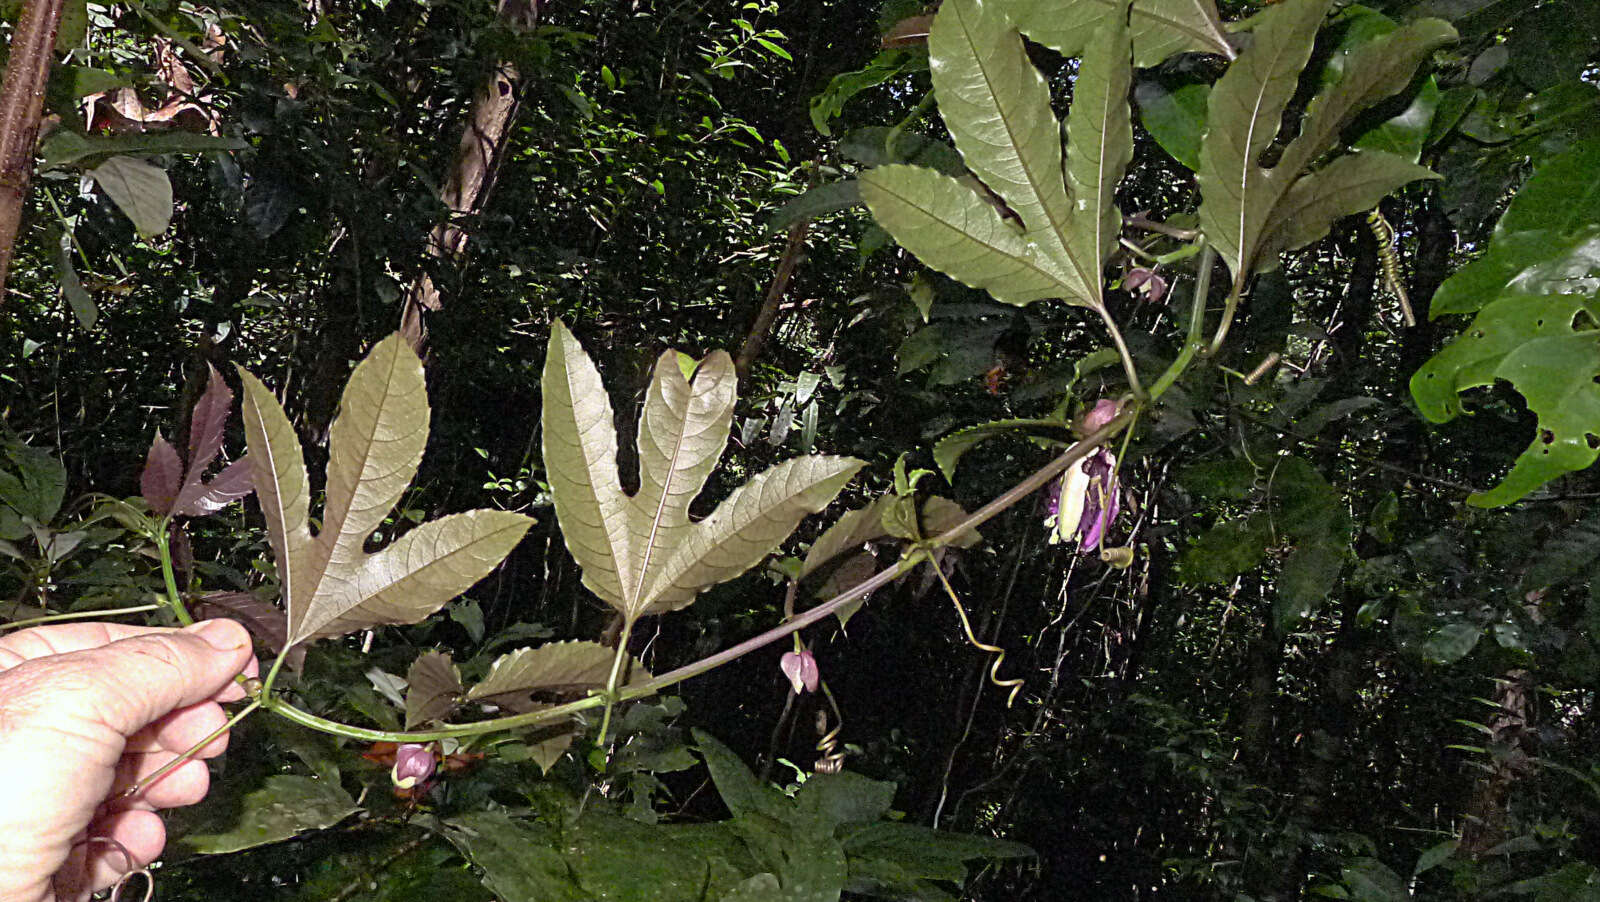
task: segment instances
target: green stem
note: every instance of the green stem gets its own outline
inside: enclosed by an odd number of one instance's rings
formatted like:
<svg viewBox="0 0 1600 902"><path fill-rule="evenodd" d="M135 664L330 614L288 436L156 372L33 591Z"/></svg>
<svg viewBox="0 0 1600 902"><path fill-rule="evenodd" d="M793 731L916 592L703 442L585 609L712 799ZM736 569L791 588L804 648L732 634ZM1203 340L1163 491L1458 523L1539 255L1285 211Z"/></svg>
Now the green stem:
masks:
<svg viewBox="0 0 1600 902"><path fill-rule="evenodd" d="M628 647L634 622L633 618L625 618L613 659L612 666L608 679L605 694L605 707L597 743L598 747L605 748L610 722L617 698L617 689L624 663L628 656Z"/></svg>
<svg viewBox="0 0 1600 902"><path fill-rule="evenodd" d="M163 608L163 604L150 604L123 608L103 609L48 615L0 624L0 632L56 622L85 619L93 619L159 610Z"/></svg>
<svg viewBox="0 0 1600 902"><path fill-rule="evenodd" d="M195 621L182 602L177 585L170 551L167 521L162 521L154 537L155 544L158 550L167 596L167 604L179 622L185 626L193 625Z"/></svg>
<svg viewBox="0 0 1600 902"><path fill-rule="evenodd" d="M1150 394L1151 399L1159 398L1186 370L1198 353L1205 347L1203 335L1205 310L1215 258L1215 250L1208 243L1202 251L1198 266L1197 278L1191 303L1190 320L1185 344L1178 356L1152 387Z"/></svg>
<svg viewBox="0 0 1600 902"><path fill-rule="evenodd" d="M1136 398L1143 400L1148 397L1138 375L1133 358L1115 321L1102 303L1092 308L1100 315L1119 355L1131 389Z"/></svg>
<svg viewBox="0 0 1600 902"><path fill-rule="evenodd" d="M1242 282L1236 281L1225 300L1221 320L1215 333L1206 351L1207 356L1215 355L1220 349L1227 336L1239 305L1241 292L1243 287Z"/></svg>
<svg viewBox="0 0 1600 902"><path fill-rule="evenodd" d="M123 793L123 799L136 795L184 763L192 759L198 751L230 729L263 704L260 698L254 700L234 714L221 726L169 762L139 781Z"/></svg>
<svg viewBox="0 0 1600 902"><path fill-rule="evenodd" d="M646 681L616 689L613 703L651 696L664 689L714 669L834 615L838 609L901 577L924 559L914 554L780 625L729 648ZM608 704L607 693L598 693L576 701L538 711L424 731L385 731L358 727L322 718L271 695L263 688L260 698L261 706L303 726L323 732L365 741L424 742L523 728L567 717ZM947 546L1048 484L1053 479L1127 428L1136 417L1132 411L1122 414L1072 446L1043 467L950 528L922 544L925 549Z"/></svg>

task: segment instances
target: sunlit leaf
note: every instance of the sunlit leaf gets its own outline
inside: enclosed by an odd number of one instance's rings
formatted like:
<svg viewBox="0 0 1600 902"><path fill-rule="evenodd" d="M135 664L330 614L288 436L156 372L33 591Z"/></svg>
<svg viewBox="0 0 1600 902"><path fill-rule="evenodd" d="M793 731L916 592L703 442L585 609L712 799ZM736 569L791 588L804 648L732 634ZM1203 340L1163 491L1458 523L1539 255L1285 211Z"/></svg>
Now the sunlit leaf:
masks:
<svg viewBox="0 0 1600 902"><path fill-rule="evenodd" d="M1135 98L1140 114L1140 122L1155 141L1177 161L1192 170L1199 169L1201 141L1205 126L1207 106L1211 85L1203 83L1169 84L1162 79L1149 78L1139 82L1135 90Z"/></svg>
<svg viewBox="0 0 1600 902"><path fill-rule="evenodd" d="M638 428L640 487L632 497L621 492L611 407L595 365L560 321L553 325L543 378L545 460L564 540L583 570L584 584L631 621L643 615L677 609L691 603L701 590L747 571L785 539L805 514L822 510L863 464L851 458L806 456L772 467L736 490L703 520L691 521L688 510L714 468L727 441L735 397L733 362L720 351L702 360L691 382L678 368L674 352L663 353L657 363Z"/></svg>
<svg viewBox="0 0 1600 902"><path fill-rule="evenodd" d="M1116 189L1132 157L1132 130L1129 97L1132 81L1126 21L1120 3L1113 14L1105 18L1083 55L1066 126L1067 138L1065 176L1072 198L1072 216L1065 236L1071 259L1086 290L1097 304L1103 303L1103 265L1116 245L1123 219L1115 201Z"/></svg>
<svg viewBox="0 0 1600 902"><path fill-rule="evenodd" d="M1538 418L1534 439L1499 486L1468 498L1473 505L1489 507L1511 503L1554 477L1590 466L1600 454L1600 319L1600 297L1565 295L1530 297L1512 293L1485 306L1462 335L1427 362L1411 379L1411 391L1423 415L1436 422L1446 422L1462 412L1457 393L1505 378L1526 400L1527 406Z"/></svg>
<svg viewBox="0 0 1600 902"><path fill-rule="evenodd" d="M1204 195L1199 217L1206 236L1236 275L1251 264L1276 195L1288 186L1275 187L1269 196L1268 173L1257 164L1262 154L1277 135L1285 107L1295 91L1300 73L1310 56L1313 40L1332 0L1286 0L1262 13L1254 30L1254 44L1233 63L1211 91L1208 101L1208 121L1196 176Z"/></svg>
<svg viewBox="0 0 1600 902"><path fill-rule="evenodd" d="M165 171L159 167L138 158L129 156L113 156L93 169L88 173L105 193L130 220L138 234L144 237L153 237L164 233L170 223L173 211L173 199L171 183Z"/></svg>
<svg viewBox="0 0 1600 902"><path fill-rule="evenodd" d="M1062 151L1059 125L1051 110L1049 87L1029 60L1021 39L997 3L980 0L945 0L935 17L929 39L930 71L939 112L969 169L1019 216L1029 234L1045 252L1064 262L1070 257L1065 242L1070 203L1062 174ZM1090 290L1080 277L1076 293L1081 296Z"/></svg>

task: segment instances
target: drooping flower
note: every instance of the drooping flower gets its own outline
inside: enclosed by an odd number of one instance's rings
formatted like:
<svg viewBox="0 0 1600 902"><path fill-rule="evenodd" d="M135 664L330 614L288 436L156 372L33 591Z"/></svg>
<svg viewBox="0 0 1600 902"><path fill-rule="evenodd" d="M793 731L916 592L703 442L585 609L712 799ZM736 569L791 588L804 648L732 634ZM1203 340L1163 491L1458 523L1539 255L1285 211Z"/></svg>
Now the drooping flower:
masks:
<svg viewBox="0 0 1600 902"><path fill-rule="evenodd" d="M430 746L421 744L402 744L395 750L395 761L391 774L394 784L401 789L410 789L429 778L434 772L436 765L436 759Z"/></svg>
<svg viewBox="0 0 1600 902"><path fill-rule="evenodd" d="M1092 408L1083 415L1081 421L1081 432L1087 434L1099 430L1111 422L1118 414L1120 407L1118 403L1109 399L1102 399Z"/></svg>
<svg viewBox="0 0 1600 902"><path fill-rule="evenodd" d="M1101 448L1074 464L1051 486L1046 525L1052 528L1051 542L1077 542L1081 553L1091 553L1101 546L1108 526L1120 512L1119 492L1116 483L1116 458L1109 449ZM1079 423L1079 434L1089 434L1102 428L1118 416L1119 404L1104 398L1083 415Z"/></svg>
<svg viewBox="0 0 1600 902"><path fill-rule="evenodd" d="M790 682L796 695L806 691L816 691L819 685L820 673L816 660L809 650L785 653L780 660L780 668Z"/></svg>
<svg viewBox="0 0 1600 902"><path fill-rule="evenodd" d="M1159 303L1165 295L1168 285L1166 280L1156 270L1142 267L1131 270L1124 279L1123 285L1130 292L1137 296L1142 295L1144 300L1154 303Z"/></svg>

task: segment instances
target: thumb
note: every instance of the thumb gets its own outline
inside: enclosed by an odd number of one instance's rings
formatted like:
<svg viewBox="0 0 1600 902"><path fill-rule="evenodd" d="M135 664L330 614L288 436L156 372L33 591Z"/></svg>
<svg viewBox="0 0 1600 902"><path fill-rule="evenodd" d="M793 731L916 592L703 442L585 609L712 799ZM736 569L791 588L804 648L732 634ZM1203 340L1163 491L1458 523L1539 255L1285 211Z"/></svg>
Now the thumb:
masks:
<svg viewBox="0 0 1600 902"><path fill-rule="evenodd" d="M61 706L127 736L176 709L200 703L218 694L245 668L252 656L250 635L237 621L209 620L184 629L146 634L122 639L103 646L62 656L58 665L78 670L90 691L78 692L60 700Z"/></svg>

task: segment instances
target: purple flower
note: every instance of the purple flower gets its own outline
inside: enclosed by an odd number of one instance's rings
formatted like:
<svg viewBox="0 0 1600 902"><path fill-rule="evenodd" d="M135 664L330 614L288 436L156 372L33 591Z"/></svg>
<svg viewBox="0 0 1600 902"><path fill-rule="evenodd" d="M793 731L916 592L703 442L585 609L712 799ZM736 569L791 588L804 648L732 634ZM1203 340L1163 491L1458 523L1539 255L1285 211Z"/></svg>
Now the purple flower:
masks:
<svg viewBox="0 0 1600 902"><path fill-rule="evenodd" d="M1145 299L1151 302L1158 303L1162 300L1168 286L1166 280L1153 269L1143 268L1135 268L1128 273L1124 281L1124 286L1128 291L1137 295L1143 295Z"/></svg>
<svg viewBox="0 0 1600 902"><path fill-rule="evenodd" d="M435 770L436 760L430 746L419 744L402 744L395 751L395 762L391 774L394 784L401 789L410 789L429 778Z"/></svg>
<svg viewBox="0 0 1600 902"><path fill-rule="evenodd" d="M1109 450L1102 448L1070 467L1057 484L1058 500L1054 506L1053 517L1046 523L1055 526L1054 541L1078 541L1080 553L1091 553L1101 546L1108 526L1120 512L1119 492L1116 483L1116 458Z"/></svg>
<svg viewBox="0 0 1600 902"><path fill-rule="evenodd" d="M809 650L785 653L780 660L780 668L790 682L796 695L806 691L816 691L819 685L820 673L816 660Z"/></svg>
<svg viewBox="0 0 1600 902"><path fill-rule="evenodd" d="M1109 399L1102 399L1092 408L1083 415L1081 422L1081 431L1086 434L1099 430L1111 422L1117 415L1119 411L1118 403Z"/></svg>

